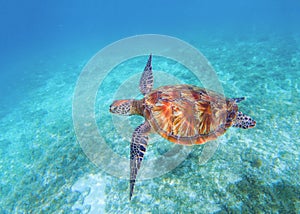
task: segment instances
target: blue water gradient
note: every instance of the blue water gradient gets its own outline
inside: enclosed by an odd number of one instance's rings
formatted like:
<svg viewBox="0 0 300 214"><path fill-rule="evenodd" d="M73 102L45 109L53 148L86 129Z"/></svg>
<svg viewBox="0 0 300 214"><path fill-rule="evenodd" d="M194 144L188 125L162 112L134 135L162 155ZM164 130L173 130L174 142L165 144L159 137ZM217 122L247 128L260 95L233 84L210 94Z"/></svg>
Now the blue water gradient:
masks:
<svg viewBox="0 0 300 214"><path fill-rule="evenodd" d="M300 125L299 105L300 101L300 0L252 1L240 0L142 1L95 1L34 1L0 0L0 6L0 157L0 213L142 213L147 212L168 213L300 213L299 189ZM137 182L133 200L129 202L128 181L112 177L93 165L85 155L76 139L72 118L72 101L74 89L82 68L95 53L110 43L126 37L146 33L164 34L177 37L195 46L206 56L214 68L223 86L225 95L231 97L246 96L247 100L239 104L242 110L257 120L257 128L249 130L230 129L220 140L220 147L210 161L204 166L197 164L201 152L201 146L195 147L190 155L180 166L159 178ZM132 67L143 68L144 64L133 61L113 71L104 82L106 86L97 97L96 121L101 133L105 133L108 142L118 154L128 155L131 132L122 137L116 133L107 108L112 100L112 95L117 86L109 83L125 81ZM157 136L152 136L148 152L150 157L164 152L171 144ZM153 66L167 70L182 78L184 71L172 64L158 60ZM137 126L142 120L131 118L133 126ZM187 83L192 77L186 76Z"/></svg>

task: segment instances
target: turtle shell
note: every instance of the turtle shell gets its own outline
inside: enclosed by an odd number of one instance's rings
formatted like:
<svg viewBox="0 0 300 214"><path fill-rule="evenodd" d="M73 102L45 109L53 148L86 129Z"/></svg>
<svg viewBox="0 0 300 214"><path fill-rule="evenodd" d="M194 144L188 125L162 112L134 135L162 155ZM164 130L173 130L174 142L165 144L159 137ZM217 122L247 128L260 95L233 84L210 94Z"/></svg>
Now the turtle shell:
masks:
<svg viewBox="0 0 300 214"><path fill-rule="evenodd" d="M148 121L156 132L168 140L174 143L187 145L202 144L208 141L213 140L225 133L225 132L232 124L234 119L235 119L238 108L234 100L232 99L226 99L225 97L218 93L194 86L188 85L177 85L173 86L164 86L152 91L144 96L144 116Z"/></svg>

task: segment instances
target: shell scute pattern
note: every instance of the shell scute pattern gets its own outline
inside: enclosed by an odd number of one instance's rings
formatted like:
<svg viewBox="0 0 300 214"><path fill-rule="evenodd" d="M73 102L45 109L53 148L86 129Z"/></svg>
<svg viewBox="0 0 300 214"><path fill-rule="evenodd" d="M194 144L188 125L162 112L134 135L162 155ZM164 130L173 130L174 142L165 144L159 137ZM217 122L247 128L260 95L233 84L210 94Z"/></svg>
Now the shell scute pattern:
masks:
<svg viewBox="0 0 300 214"><path fill-rule="evenodd" d="M231 126L232 120L226 123L227 111L227 107L235 107L229 105L227 100L219 94L210 92L209 93L204 89L195 86L187 85L179 85L175 86L164 86L154 90L145 96L144 100L145 106L145 117L156 131L163 137L175 143L184 144L200 144L206 142L204 139L209 138L213 139L225 132L227 127Z"/></svg>

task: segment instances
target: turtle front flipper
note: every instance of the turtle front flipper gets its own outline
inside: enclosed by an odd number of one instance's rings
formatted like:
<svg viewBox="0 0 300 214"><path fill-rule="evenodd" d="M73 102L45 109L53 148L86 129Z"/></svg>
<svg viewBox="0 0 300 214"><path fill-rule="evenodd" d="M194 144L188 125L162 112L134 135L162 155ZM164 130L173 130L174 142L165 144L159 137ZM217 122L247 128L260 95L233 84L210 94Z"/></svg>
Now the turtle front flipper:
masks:
<svg viewBox="0 0 300 214"><path fill-rule="evenodd" d="M140 80L140 82L139 86L140 90L143 95L147 94L152 90L153 84L153 83L152 65L151 64L152 60L152 56L151 53L148 59L147 63L144 69L144 71Z"/></svg>
<svg viewBox="0 0 300 214"><path fill-rule="evenodd" d="M137 175L138 170L140 169L141 163L145 154L148 140L148 135L151 129L150 125L146 120L145 123L144 123L137 127L133 133L130 148L130 201L133 194L134 187Z"/></svg>
<svg viewBox="0 0 300 214"><path fill-rule="evenodd" d="M246 129L255 127L256 123L257 122L250 117L246 115L241 112L237 112L237 115L232 126L233 127L241 128Z"/></svg>

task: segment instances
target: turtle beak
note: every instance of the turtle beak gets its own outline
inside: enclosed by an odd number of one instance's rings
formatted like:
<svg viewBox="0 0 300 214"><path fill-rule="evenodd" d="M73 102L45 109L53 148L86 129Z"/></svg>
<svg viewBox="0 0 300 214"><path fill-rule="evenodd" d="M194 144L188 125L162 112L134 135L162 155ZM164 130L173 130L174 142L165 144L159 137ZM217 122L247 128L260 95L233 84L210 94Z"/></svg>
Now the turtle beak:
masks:
<svg viewBox="0 0 300 214"><path fill-rule="evenodd" d="M115 107L115 105L114 107L112 103L109 108L109 111L112 113L114 113Z"/></svg>

